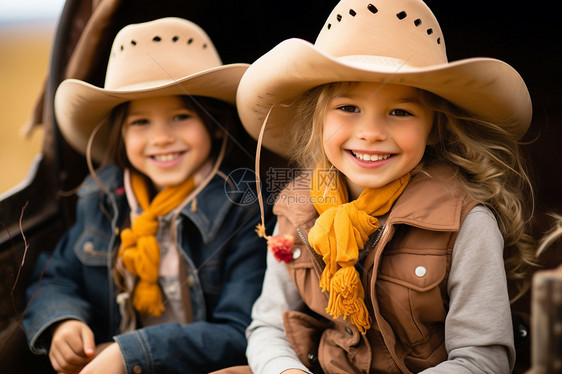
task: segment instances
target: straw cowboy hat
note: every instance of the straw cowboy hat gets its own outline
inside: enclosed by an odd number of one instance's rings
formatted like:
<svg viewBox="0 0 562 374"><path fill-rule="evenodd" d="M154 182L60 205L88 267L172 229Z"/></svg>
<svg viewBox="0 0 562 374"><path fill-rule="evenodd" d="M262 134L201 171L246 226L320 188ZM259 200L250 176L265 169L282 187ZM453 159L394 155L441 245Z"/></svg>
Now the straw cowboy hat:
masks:
<svg viewBox="0 0 562 374"><path fill-rule="evenodd" d="M314 44L300 39L291 39L283 41L256 61L246 72L239 85L237 100L239 115L246 129L254 138L258 138L265 118L269 115L263 138L263 146L288 158L289 139L284 133L287 124L293 120L294 109L289 106L293 100L311 88L331 82L344 81L366 81L413 86L435 93L481 119L499 123L519 138L525 133L530 123L532 114L531 101L526 85L518 73L506 63L492 58L472 58L448 63L444 39L439 24L430 9L420 0L341 0L330 14Z"/></svg>
<svg viewBox="0 0 562 374"><path fill-rule="evenodd" d="M188 95L212 97L234 104L239 81L249 64L237 64L223 65L221 60L210 38L198 25L186 20L172 17L126 26L116 36L112 46L103 89L76 79L68 79L62 82L56 92L54 105L57 121L63 135L70 145L79 152L85 154L89 136L97 125L109 115L113 108L122 103L137 99L168 95ZM105 125L96 136L92 152L93 159L100 161L110 130Z"/></svg>

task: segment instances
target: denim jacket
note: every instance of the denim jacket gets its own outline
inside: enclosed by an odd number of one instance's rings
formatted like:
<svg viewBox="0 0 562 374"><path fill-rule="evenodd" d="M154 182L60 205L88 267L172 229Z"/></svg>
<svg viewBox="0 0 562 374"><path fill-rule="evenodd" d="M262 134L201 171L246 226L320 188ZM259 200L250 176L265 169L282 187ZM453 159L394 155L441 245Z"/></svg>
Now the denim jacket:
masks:
<svg viewBox="0 0 562 374"><path fill-rule="evenodd" d="M228 169L221 171L230 177L230 184L218 175L197 195L197 209L192 209L190 202L178 216L177 239L188 277L180 283L189 285L193 322L185 325L169 323L144 327L130 333L119 334L120 314L116 298L116 290L111 271L120 242L119 230L130 213L123 185L123 171L111 164L97 175L109 193L105 194L90 177L79 192L76 221L59 242L53 254L43 254L38 260L32 282L27 292L29 305L22 322L31 349L36 353L47 353L50 345L50 328L54 323L68 319L76 319L84 322L93 330L97 344L114 340L119 344L127 373L163 373L174 372L191 373L208 372L220 368L244 363L246 343L244 332L250 321L251 308L261 289L265 269L266 241L257 236L253 229L261 218L255 196L242 169L229 173ZM266 221L269 228L274 226L274 217L266 205Z"/></svg>

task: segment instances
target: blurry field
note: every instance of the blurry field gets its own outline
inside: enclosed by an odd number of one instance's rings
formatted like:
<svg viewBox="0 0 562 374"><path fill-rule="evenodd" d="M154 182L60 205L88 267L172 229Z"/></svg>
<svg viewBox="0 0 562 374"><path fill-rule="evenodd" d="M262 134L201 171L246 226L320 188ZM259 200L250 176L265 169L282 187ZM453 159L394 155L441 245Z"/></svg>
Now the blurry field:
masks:
<svg viewBox="0 0 562 374"><path fill-rule="evenodd" d="M22 128L29 118L38 95L41 90L47 75L49 55L54 31L54 24L43 24L39 25L5 24L0 23L0 195L18 184L27 176L29 167L36 155L40 154L42 141L42 129L38 128L27 138L22 135Z"/></svg>

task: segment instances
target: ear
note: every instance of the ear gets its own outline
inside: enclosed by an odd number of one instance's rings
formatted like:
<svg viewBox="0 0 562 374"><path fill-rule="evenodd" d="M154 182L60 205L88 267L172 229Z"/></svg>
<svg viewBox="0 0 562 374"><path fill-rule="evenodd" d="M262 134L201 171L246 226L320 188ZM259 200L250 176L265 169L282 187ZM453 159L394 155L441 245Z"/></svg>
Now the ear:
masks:
<svg viewBox="0 0 562 374"><path fill-rule="evenodd" d="M213 138L219 139L223 138L224 134L222 130L216 129L213 134Z"/></svg>

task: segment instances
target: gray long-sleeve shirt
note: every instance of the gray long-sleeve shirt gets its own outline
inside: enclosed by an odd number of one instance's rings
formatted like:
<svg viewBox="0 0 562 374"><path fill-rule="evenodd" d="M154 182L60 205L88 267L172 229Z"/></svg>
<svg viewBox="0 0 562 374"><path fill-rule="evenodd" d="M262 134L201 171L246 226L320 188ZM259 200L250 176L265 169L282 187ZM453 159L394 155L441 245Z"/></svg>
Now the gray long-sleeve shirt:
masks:
<svg viewBox="0 0 562 374"><path fill-rule="evenodd" d="M459 232L453 250L451 268L447 286L450 302L445 322L445 343L449 358L435 367L424 370L422 374L436 374L491 373L495 374L510 373L515 361L515 354L511 316L503 259L503 239L494 216L489 209L482 206L475 206L467 216ZM252 315L253 320L247 330L248 345L247 358L254 374L277 374L289 369L298 369L308 372L307 368L299 361L291 345L285 336L282 319L282 313L287 310L303 310L304 304L283 263L278 263L270 253L261 296L254 305Z"/></svg>

